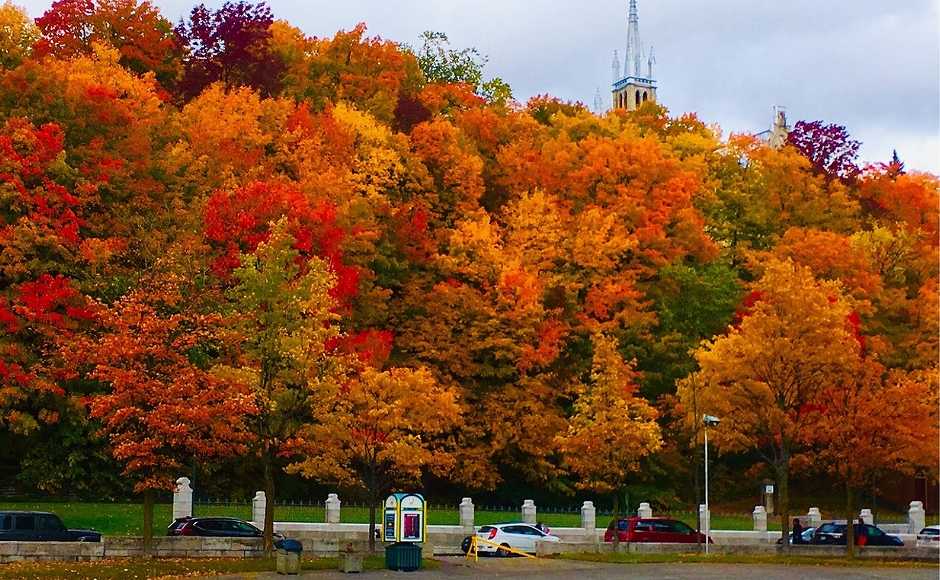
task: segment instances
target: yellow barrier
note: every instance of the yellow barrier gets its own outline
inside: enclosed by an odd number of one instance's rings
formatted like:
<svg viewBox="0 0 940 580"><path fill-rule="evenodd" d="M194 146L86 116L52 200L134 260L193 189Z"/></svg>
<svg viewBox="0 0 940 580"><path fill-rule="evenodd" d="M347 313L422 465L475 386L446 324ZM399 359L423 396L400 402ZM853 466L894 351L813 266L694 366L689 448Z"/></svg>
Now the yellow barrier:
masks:
<svg viewBox="0 0 940 580"><path fill-rule="evenodd" d="M479 541L485 544L491 545L506 552L510 552L516 554L535 559L536 557L532 555L515 549L511 547L502 545L485 539L479 538L475 535L471 537L471 543L470 548L465 557L465 560L469 558L472 554L475 561L478 561L477 545Z"/></svg>

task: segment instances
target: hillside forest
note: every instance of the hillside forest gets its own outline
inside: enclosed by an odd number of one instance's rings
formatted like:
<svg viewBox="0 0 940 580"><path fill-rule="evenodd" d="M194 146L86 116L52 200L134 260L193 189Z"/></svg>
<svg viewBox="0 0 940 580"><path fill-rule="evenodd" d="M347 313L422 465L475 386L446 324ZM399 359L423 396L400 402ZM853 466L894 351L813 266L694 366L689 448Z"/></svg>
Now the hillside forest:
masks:
<svg viewBox="0 0 940 580"><path fill-rule="evenodd" d="M507 497L591 498L619 506L628 490L662 504L700 501L704 413L722 418L708 433L715 475L728 483L774 480L786 537L789 481L814 478L848 505L899 477L937 481L938 454L938 178L894 159L860 167L856 143L841 126L823 121L798 121L780 149L648 102L636 110L595 114L583 105L540 96L519 104L505 81L485 78L485 58L430 31L413 46L369 36L365 25L324 38L309 37L262 4L226 3L217 11L196 5L188 18L172 24L150 3L133 0L59 0L35 20L9 1L0 8L0 486L21 491L153 498L199 468L199 485L220 495L264 489L272 499L300 481L349 491L374 506L392 490L418 489L432 499L491 493Z"/></svg>

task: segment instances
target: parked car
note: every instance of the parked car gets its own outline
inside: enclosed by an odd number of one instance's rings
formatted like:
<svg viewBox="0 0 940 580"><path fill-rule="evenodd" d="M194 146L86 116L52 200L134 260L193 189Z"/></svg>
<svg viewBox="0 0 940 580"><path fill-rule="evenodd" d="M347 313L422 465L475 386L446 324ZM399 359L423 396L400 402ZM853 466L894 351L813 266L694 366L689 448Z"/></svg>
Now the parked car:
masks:
<svg viewBox="0 0 940 580"><path fill-rule="evenodd" d="M540 541L557 542L561 541L558 537L546 532L531 524L520 522L512 522L481 526L476 533L476 537L498 545L495 546L489 543L477 542L477 554L493 554L503 557L513 555L505 547L527 553L536 553L536 542ZM469 551L469 543L465 540L463 544L467 546L465 551Z"/></svg>
<svg viewBox="0 0 940 580"><path fill-rule="evenodd" d="M101 533L95 530L66 528L62 521L56 514L48 512L20 511L10 510L12 511L0 511L0 541L56 541L79 542L101 542Z"/></svg>
<svg viewBox="0 0 940 580"><path fill-rule="evenodd" d="M810 544L837 545L846 545L846 537L845 537L847 526L845 522L827 522L820 525L814 532ZM864 545L869 546L903 546L903 542L899 537L887 534L874 525L868 524L864 524L864 528L862 535L867 536ZM853 524L853 529L859 525Z"/></svg>
<svg viewBox="0 0 940 580"><path fill-rule="evenodd" d="M807 544L811 543L812 536L816 528L814 527L808 527L804 528L800 535L802 538L802 543ZM791 532L788 536L788 543L791 544L793 543L793 533ZM778 544L782 544L782 538L778 538L776 542Z"/></svg>
<svg viewBox="0 0 940 580"><path fill-rule="evenodd" d="M238 518L215 516L204 516L200 517L188 517L178 518L168 527L167 536L192 536L215 537L263 537L263 531L251 524ZM283 539L283 534L275 533L274 539Z"/></svg>
<svg viewBox="0 0 940 580"><path fill-rule="evenodd" d="M605 543L614 541L615 533L619 542L649 542L672 543L713 543L713 541L705 535L700 533L684 522L674 519L654 517L649 518L633 517L624 517L610 523L604 537Z"/></svg>
<svg viewBox="0 0 940 580"><path fill-rule="evenodd" d="M932 547L940 549L940 525L932 525L924 528L919 531L916 537L916 546L921 547Z"/></svg>

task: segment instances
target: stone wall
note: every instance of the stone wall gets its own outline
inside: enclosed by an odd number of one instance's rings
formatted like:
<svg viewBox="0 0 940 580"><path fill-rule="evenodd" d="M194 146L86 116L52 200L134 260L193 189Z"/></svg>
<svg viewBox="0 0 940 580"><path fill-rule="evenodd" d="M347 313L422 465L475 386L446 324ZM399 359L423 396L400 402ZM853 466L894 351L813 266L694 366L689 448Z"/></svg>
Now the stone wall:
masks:
<svg viewBox="0 0 940 580"><path fill-rule="evenodd" d="M143 543L140 537L105 537L101 543L53 542L0 542L0 563L23 561L90 561L108 558L139 557L143 555ZM301 542L304 556L335 556L351 544L357 552L366 552L368 548L368 524L317 524L285 523L276 525L275 530ZM259 557L263 555L261 540L256 538L211 538L162 536L154 538L154 556L168 558L227 557ZM715 543L710 546L710 553L747 554L773 554L782 552L783 547L776 544L777 534L712 530ZM614 550L614 544L603 542L603 529L597 529L594 533L578 528L558 528L551 531L561 539L562 543L538 542L539 555L567 553L608 553ZM422 545L423 556L461 555L460 542L471 532L461 526L428 526L428 542ZM932 548L916 548L913 536L902 536L906 545L900 548L856 547L856 553L863 558L936 561L938 552ZM698 546L689 544L621 543L617 548L622 552L649 553L680 553L697 552ZM845 553L845 547L829 546L791 546L791 553L812 556L839 556ZM377 540L376 547L379 553L384 552L385 544Z"/></svg>

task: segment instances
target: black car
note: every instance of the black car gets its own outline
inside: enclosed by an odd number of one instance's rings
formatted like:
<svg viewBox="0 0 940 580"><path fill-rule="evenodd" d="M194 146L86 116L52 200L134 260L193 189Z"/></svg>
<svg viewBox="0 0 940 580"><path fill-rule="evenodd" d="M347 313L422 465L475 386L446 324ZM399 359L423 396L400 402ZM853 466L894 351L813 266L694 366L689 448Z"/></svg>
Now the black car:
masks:
<svg viewBox="0 0 940 580"><path fill-rule="evenodd" d="M101 533L94 530L66 528L61 519L55 514L48 512L42 512L9 510L10 511L0 511L0 541L34 541L101 542Z"/></svg>
<svg viewBox="0 0 940 580"><path fill-rule="evenodd" d="M233 537L263 537L263 531L239 518L217 516L191 517L176 518L176 520L168 527L167 536ZM275 533L274 538L283 538L281 534Z"/></svg>
<svg viewBox="0 0 940 580"><path fill-rule="evenodd" d="M820 545L846 545L846 535L847 524L843 522L828 522L820 525L814 532L809 543ZM875 526L865 523L861 535L865 536L864 545L858 540L859 536L856 536L856 545L875 546L903 546L903 542L899 537L887 534ZM860 525L853 523L853 532Z"/></svg>

